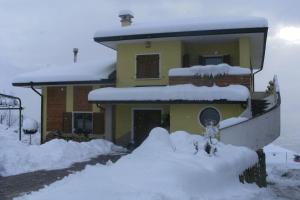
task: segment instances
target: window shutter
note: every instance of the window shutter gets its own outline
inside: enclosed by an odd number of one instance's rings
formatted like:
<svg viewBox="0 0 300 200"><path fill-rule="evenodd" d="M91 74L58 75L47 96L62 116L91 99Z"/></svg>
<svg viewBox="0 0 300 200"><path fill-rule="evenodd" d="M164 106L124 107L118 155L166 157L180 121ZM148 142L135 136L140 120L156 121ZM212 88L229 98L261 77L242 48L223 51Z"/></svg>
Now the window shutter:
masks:
<svg viewBox="0 0 300 200"><path fill-rule="evenodd" d="M63 115L63 133L72 133L72 112L64 112Z"/></svg>
<svg viewBox="0 0 300 200"><path fill-rule="evenodd" d="M136 58L136 78L159 78L159 55L138 55Z"/></svg>
<svg viewBox="0 0 300 200"><path fill-rule="evenodd" d="M190 67L190 58L188 54L184 54L186 55L183 55L183 60L182 67Z"/></svg>
<svg viewBox="0 0 300 200"><path fill-rule="evenodd" d="M231 58L229 54L228 55L224 55L223 58L223 62L229 65L231 65Z"/></svg>
<svg viewBox="0 0 300 200"><path fill-rule="evenodd" d="M93 134L104 134L105 130L105 113L103 112L96 112L94 113L93 114Z"/></svg>
<svg viewBox="0 0 300 200"><path fill-rule="evenodd" d="M205 65L205 61L204 63L205 59L203 58L204 57L200 55L198 58L198 64L201 65Z"/></svg>

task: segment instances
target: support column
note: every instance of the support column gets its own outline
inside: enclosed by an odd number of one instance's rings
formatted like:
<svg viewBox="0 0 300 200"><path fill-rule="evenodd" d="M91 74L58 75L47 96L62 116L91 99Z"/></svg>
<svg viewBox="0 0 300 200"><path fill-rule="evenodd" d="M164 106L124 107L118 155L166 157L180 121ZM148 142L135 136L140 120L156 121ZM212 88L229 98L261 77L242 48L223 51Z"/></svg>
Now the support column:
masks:
<svg viewBox="0 0 300 200"><path fill-rule="evenodd" d="M105 105L105 139L111 141L113 140L112 133L113 132L112 127L113 123L112 122L113 118L112 113L112 105Z"/></svg>

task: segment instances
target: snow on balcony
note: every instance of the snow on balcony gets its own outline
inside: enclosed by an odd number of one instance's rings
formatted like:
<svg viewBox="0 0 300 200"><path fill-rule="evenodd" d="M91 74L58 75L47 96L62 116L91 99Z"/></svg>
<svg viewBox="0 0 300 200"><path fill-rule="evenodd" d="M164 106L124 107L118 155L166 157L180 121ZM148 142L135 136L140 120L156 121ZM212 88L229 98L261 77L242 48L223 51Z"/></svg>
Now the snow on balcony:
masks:
<svg viewBox="0 0 300 200"><path fill-rule="evenodd" d="M238 66L231 66L227 64L223 63L222 64L214 65L207 65L203 66L201 65L184 68L180 67L181 68L174 68L169 70L169 76L201 76L199 77L207 76L211 76L216 77L214 76L229 75L247 75L251 74L251 72L249 68L242 67Z"/></svg>
<svg viewBox="0 0 300 200"><path fill-rule="evenodd" d="M175 101L216 101L220 100L231 101L247 101L250 94L248 88L240 85L232 85L225 87L221 87L215 86L211 87L201 86L201 87L190 84L185 84L183 85L162 86L146 87L117 88L110 87L97 89L90 92L88 97L89 101L107 102L122 101L156 101L160 102Z"/></svg>

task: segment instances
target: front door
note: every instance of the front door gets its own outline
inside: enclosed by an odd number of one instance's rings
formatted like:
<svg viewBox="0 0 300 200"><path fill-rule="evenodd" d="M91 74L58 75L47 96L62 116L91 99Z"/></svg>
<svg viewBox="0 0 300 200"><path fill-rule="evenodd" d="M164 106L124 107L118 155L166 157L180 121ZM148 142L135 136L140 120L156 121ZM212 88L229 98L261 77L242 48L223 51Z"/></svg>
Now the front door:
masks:
<svg viewBox="0 0 300 200"><path fill-rule="evenodd" d="M153 128L161 126L161 110L134 110L134 124L133 122L134 130L134 142L136 146L141 144L147 137L149 134L149 133Z"/></svg>

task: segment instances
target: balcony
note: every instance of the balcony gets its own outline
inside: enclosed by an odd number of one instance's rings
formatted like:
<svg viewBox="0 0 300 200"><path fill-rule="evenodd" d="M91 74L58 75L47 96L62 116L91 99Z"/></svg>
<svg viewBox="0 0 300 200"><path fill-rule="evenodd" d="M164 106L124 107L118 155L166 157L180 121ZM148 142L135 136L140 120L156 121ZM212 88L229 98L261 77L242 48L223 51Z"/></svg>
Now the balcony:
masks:
<svg viewBox="0 0 300 200"><path fill-rule="evenodd" d="M250 91L251 85L251 71L247 68L236 66L230 66L226 64L221 64L217 65L195 66L187 68L177 68L169 70L169 85L186 84L192 84L198 86L211 86L216 85L222 87L232 85L241 85L246 86Z"/></svg>

